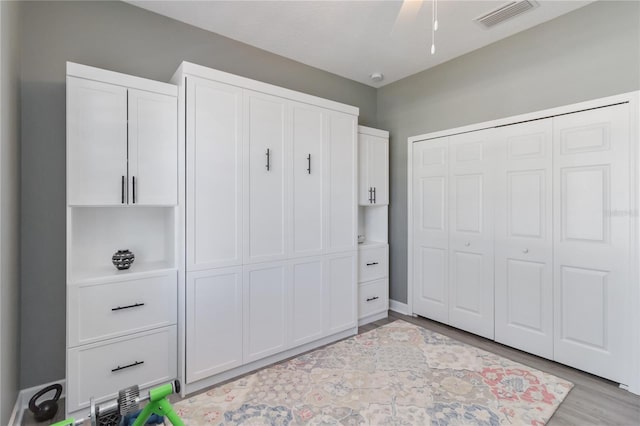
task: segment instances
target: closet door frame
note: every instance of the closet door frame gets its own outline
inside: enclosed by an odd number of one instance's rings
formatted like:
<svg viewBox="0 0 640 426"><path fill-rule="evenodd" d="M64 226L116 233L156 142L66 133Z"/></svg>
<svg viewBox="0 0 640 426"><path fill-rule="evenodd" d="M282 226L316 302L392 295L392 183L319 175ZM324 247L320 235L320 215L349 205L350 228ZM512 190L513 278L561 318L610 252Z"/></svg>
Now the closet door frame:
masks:
<svg viewBox="0 0 640 426"><path fill-rule="evenodd" d="M632 260L629 273L630 278L629 282L636 285L630 285L629 294L631 300L630 317L628 324L636 326L632 332L633 340L630 344L632 354L633 364L628 374L627 384L623 387L636 394L640 394L640 264L638 246L640 240L639 207L640 196L638 192L640 188L640 174L638 168L640 161L640 110L639 106L640 98L640 90L621 94L514 116L409 137L407 141L407 182L408 186L407 199L407 298L406 305L399 303L398 311L407 310L402 313L413 314L413 281L412 272L414 267L413 256L413 247L414 243L412 235L414 217L413 216L412 184L413 170L413 144L416 142L489 128L555 116L622 103L630 103L630 136L632 143L630 149L630 157L634 163L631 174L631 197L630 204L633 208L633 219L630 225L630 256Z"/></svg>

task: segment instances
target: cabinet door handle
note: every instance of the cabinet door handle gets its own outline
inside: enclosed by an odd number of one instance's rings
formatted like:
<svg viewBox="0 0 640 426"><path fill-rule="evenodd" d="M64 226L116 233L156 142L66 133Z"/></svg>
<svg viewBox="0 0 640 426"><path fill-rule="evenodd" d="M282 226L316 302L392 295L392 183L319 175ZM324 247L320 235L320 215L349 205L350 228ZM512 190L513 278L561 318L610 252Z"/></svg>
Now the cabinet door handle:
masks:
<svg viewBox="0 0 640 426"><path fill-rule="evenodd" d="M311 174L311 154L308 154L307 161L308 159L308 166L307 170L308 174Z"/></svg>
<svg viewBox="0 0 640 426"><path fill-rule="evenodd" d="M267 148L266 153L266 170L269 171L270 169L270 150L271 149Z"/></svg>
<svg viewBox="0 0 640 426"><path fill-rule="evenodd" d="M377 296L373 296L375 297L368 298L367 297L366 302L368 302L379 299L379 297Z"/></svg>
<svg viewBox="0 0 640 426"><path fill-rule="evenodd" d="M110 371L114 372L120 371L122 370L144 364L144 361L136 361L133 363L128 365L122 366L118 366Z"/></svg>
<svg viewBox="0 0 640 426"><path fill-rule="evenodd" d="M372 193L373 195L372 187L370 187L369 190L369 203L371 204L373 201L373 197Z"/></svg>
<svg viewBox="0 0 640 426"><path fill-rule="evenodd" d="M373 204L376 204L376 187L373 187Z"/></svg>
<svg viewBox="0 0 640 426"><path fill-rule="evenodd" d="M125 204L125 178L124 174L121 178L121 203L124 204Z"/></svg>
<svg viewBox="0 0 640 426"><path fill-rule="evenodd" d="M136 303L132 305L123 306L119 306L111 309L112 311L116 311L128 309L133 308L140 307L145 305L145 303Z"/></svg>
<svg viewBox="0 0 640 426"><path fill-rule="evenodd" d="M133 204L137 203L136 202L136 178L134 175L132 178L132 196Z"/></svg>
<svg viewBox="0 0 640 426"><path fill-rule="evenodd" d="M371 266L380 264L377 262L373 262L371 263L366 263L366 266Z"/></svg>

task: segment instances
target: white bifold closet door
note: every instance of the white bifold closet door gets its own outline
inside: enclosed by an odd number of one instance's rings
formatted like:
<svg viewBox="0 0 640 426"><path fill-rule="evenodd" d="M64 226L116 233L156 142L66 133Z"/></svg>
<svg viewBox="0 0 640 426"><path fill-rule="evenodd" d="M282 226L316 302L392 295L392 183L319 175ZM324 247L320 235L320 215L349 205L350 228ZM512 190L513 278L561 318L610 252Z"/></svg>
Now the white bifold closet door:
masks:
<svg viewBox="0 0 640 426"><path fill-rule="evenodd" d="M553 358L553 324L552 177L552 118L512 125L496 129L496 160L495 252L495 340L546 358Z"/></svg>
<svg viewBox="0 0 640 426"><path fill-rule="evenodd" d="M445 323L449 323L449 274L448 265L449 261L448 208L448 153L449 137L414 143L413 148L413 180L412 185L413 197L413 267L413 311L419 315Z"/></svg>
<svg viewBox="0 0 640 426"><path fill-rule="evenodd" d="M493 187L492 178L496 146L494 128L469 133L451 136L449 140L449 285L449 324L490 339L494 338L494 284Z"/></svg>
<svg viewBox="0 0 640 426"><path fill-rule="evenodd" d="M630 343L634 337L629 334L630 293L629 254L631 237L630 218L634 213L630 200L631 164L629 133L629 106L625 104L554 117L554 284L555 324L554 355L555 360L618 382L626 380L630 366Z"/></svg>

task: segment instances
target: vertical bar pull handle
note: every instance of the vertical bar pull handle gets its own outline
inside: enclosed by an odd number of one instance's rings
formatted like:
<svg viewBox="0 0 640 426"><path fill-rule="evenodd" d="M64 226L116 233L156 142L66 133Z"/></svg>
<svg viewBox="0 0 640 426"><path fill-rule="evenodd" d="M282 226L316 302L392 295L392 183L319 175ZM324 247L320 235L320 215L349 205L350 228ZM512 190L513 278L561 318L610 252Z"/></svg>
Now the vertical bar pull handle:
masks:
<svg viewBox="0 0 640 426"><path fill-rule="evenodd" d="M372 187L370 187L369 190L369 202L371 205L372 201Z"/></svg>
<svg viewBox="0 0 640 426"><path fill-rule="evenodd" d="M266 153L266 170L269 171L270 169L270 150L271 149L267 148Z"/></svg>
<svg viewBox="0 0 640 426"><path fill-rule="evenodd" d="M308 166L307 170L308 174L311 174L311 154L308 154L307 161L308 159Z"/></svg>
<svg viewBox="0 0 640 426"><path fill-rule="evenodd" d="M125 178L124 174L121 178L121 203L124 204L125 204Z"/></svg>
<svg viewBox="0 0 640 426"><path fill-rule="evenodd" d="M137 203L136 202L136 178L134 175L132 178L132 196L133 204Z"/></svg>
<svg viewBox="0 0 640 426"><path fill-rule="evenodd" d="M373 204L376 204L376 187L373 187ZM135 198L135 195L134 196Z"/></svg>

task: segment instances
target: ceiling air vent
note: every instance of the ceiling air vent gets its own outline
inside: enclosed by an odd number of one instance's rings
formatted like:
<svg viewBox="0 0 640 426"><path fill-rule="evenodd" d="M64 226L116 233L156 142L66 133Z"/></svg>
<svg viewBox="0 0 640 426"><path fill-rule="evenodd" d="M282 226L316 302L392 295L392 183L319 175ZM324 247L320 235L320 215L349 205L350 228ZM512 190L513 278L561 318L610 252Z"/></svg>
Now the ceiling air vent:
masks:
<svg viewBox="0 0 640 426"><path fill-rule="evenodd" d="M475 18L474 21L486 28L490 28L496 25L521 14L538 6L536 2L532 0L515 0L517 1L512 1L492 11Z"/></svg>

